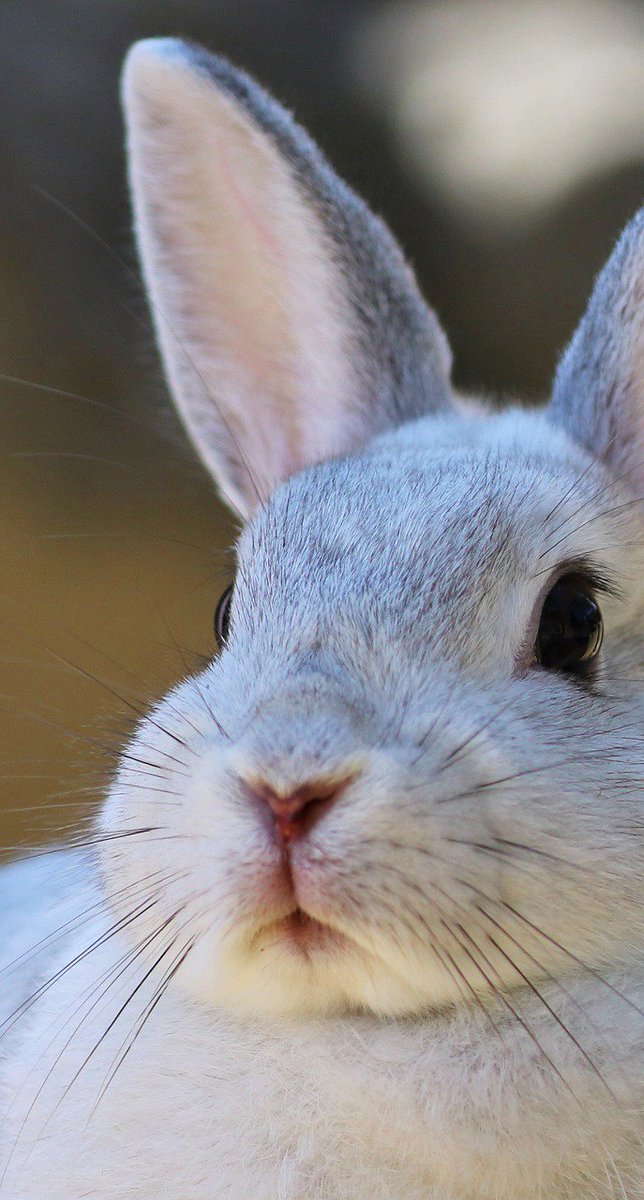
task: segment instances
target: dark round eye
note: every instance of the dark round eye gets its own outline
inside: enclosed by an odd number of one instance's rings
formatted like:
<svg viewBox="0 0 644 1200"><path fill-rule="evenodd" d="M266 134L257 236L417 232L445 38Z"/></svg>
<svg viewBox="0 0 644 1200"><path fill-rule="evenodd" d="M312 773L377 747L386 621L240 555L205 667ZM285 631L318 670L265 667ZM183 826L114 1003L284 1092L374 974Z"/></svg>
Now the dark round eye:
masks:
<svg viewBox="0 0 644 1200"><path fill-rule="evenodd" d="M230 608L233 589L233 585L229 585L222 594L216 606L214 617L214 627L215 637L219 647L222 648L227 641L229 630Z"/></svg>
<svg viewBox="0 0 644 1200"><path fill-rule="evenodd" d="M567 575L556 582L547 596L543 606L535 648L535 661L547 669L572 673L585 677L589 672L602 644L603 634L603 621L601 612L587 580L577 575Z"/></svg>

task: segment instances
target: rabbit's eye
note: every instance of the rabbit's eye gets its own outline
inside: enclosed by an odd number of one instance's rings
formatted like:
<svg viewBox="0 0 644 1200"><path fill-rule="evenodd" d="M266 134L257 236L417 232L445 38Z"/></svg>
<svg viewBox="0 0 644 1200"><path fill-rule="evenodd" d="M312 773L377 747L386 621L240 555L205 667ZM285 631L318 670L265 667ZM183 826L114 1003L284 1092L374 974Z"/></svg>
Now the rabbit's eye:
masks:
<svg viewBox="0 0 644 1200"><path fill-rule="evenodd" d="M567 575L557 581L547 596L542 610L534 654L536 662L546 669L573 673L583 677L588 674L601 646L603 637L603 621L600 609L587 580L577 575Z"/></svg>
<svg viewBox="0 0 644 1200"><path fill-rule="evenodd" d="M215 637L219 647L222 648L225 644L227 640L229 631L230 607L233 589L233 585L229 585L222 594L216 606L214 618L214 627Z"/></svg>

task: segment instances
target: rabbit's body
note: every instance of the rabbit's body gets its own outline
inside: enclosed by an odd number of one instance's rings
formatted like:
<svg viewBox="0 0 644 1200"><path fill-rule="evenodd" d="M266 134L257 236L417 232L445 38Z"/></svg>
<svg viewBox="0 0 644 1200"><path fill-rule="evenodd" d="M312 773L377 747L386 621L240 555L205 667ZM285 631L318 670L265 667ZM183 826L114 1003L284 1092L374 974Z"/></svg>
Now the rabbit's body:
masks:
<svg viewBox="0 0 644 1200"><path fill-rule="evenodd" d="M243 74L179 42L160 42L133 50L125 88L138 236L166 366L182 413L203 458L246 517L229 615L217 617L222 652L198 677L186 679L146 717L126 751L101 816L92 862L70 858L68 899L88 920L45 908L24 939L33 946L50 926L62 935L41 947L43 990L12 1023L2 1079L11 1104L3 1129L10 1200L402 1200L638 1200L644 1181L640 1135L644 1092L642 659L644 548L640 502L644 480L643 342L644 213L630 225L598 283L587 314L559 369L549 409L492 415L453 396L446 343L387 231L334 176L301 130Z"/></svg>
<svg viewBox="0 0 644 1200"><path fill-rule="evenodd" d="M167 993L94 1109L135 1021L135 1013L100 1041L130 989L117 987L81 1028L77 998L130 949L116 938L52 990L22 1027L4 1085L19 1092L5 1132L16 1145L7 1194L14 1200L64 1200L87 1196L102 1200L151 1200L156 1197L245 1200L507 1200L535 1198L601 1200L640 1195L640 1118L621 1112L563 1032L526 988L516 990L511 1002L539 1039L541 1051L500 1005L491 1009L499 1033L478 1009L390 1023L363 1015L295 1024L217 1016L175 994ZM638 1015L604 985L569 980L571 998L562 1011L556 986L541 988L621 1094L626 1078L634 1085L633 1052L642 1053ZM65 941L43 966L42 978L63 966L109 926L105 915ZM95 900L89 865L73 863L84 904ZM612 982L641 1002L644 996L633 979L614 975ZM567 1076L571 1093L559 1083L544 1061L545 1052ZM64 1094L77 1069L92 1054L80 1077ZM48 912L42 930L63 914ZM149 1001L152 989L145 988L138 1008ZM73 1041L56 1060L74 1030Z"/></svg>

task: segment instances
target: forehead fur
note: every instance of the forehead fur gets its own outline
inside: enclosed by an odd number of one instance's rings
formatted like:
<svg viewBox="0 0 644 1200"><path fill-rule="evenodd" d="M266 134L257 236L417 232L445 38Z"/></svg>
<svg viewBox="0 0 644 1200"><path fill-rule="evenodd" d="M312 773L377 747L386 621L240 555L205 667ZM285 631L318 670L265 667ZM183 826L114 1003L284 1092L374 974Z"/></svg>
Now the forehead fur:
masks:
<svg viewBox="0 0 644 1200"><path fill-rule="evenodd" d="M256 636L264 616L267 624L279 618L282 632L287 613L298 630L299 644L346 623L356 632L374 633L379 627L398 634L416 654L419 640L447 651L472 652L477 631L476 656L510 643L515 652L536 595L545 580L537 574L546 541L548 515L583 471L588 461L563 435L554 434L539 415L514 411L496 417L452 419L426 418L374 440L361 455L329 462L302 473L282 486L241 537L237 607L242 625L246 616ZM585 487L582 479L574 501L577 505ZM595 475L586 487L597 490Z"/></svg>

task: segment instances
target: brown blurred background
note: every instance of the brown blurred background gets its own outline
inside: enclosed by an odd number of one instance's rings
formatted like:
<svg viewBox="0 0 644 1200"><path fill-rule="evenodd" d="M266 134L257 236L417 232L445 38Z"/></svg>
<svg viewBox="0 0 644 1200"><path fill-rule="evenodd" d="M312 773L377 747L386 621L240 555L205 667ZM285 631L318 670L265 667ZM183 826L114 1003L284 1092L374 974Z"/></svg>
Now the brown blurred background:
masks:
<svg viewBox="0 0 644 1200"><path fill-rule="evenodd" d="M178 429L163 389L139 288L134 280L118 106L118 73L124 50L136 37L178 33L200 40L257 74L309 126L337 167L394 227L451 337L459 385L534 399L545 396L557 355L581 312L591 281L622 225L644 198L644 12L633 0L233 0L2 0L0 9L0 391L2 535L0 539L1 732L0 841L5 851L65 835L90 813L112 766L112 752L137 707L159 693L210 652L213 605L227 577L232 526ZM53 391L11 382L7 376L34 382Z"/></svg>

